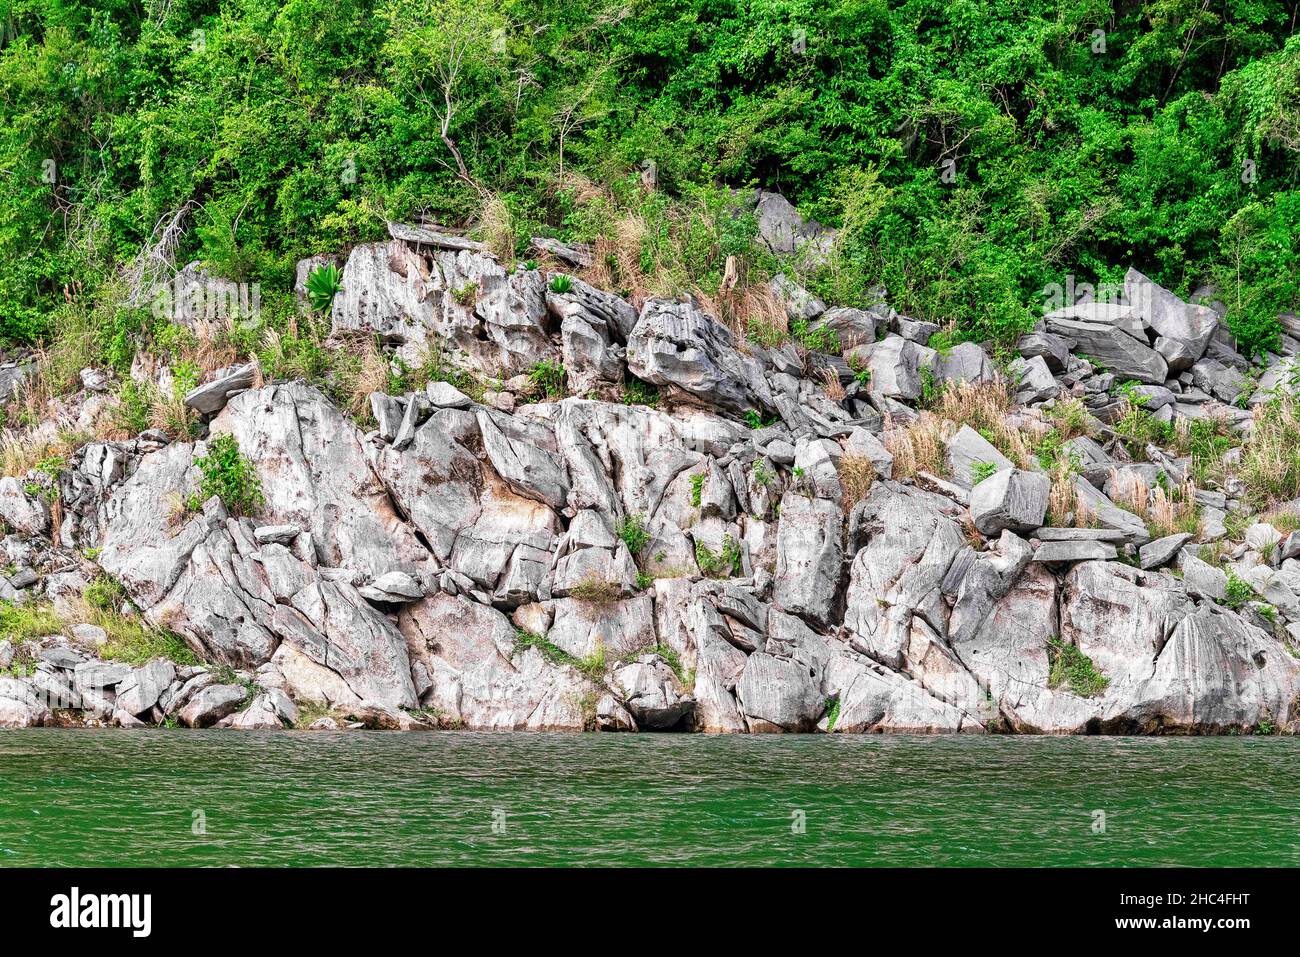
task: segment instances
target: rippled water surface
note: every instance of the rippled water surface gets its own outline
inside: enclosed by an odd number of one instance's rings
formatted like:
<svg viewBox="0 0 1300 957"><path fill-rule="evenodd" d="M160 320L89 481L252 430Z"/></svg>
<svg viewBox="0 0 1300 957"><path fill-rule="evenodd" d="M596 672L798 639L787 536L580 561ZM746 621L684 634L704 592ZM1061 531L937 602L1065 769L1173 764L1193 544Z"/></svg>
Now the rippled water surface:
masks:
<svg viewBox="0 0 1300 957"><path fill-rule="evenodd" d="M470 734L31 730L0 732L0 865L995 865L1300 865L1300 740L1278 738L1159 739L1047 738ZM1105 833L1094 833L1098 810L1105 813Z"/></svg>

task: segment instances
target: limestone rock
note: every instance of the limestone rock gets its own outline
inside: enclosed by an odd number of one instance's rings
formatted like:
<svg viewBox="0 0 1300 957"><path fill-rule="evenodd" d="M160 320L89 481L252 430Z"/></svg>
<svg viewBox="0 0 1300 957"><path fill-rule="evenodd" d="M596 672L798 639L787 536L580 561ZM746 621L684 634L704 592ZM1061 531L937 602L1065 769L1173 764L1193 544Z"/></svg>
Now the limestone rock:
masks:
<svg viewBox="0 0 1300 957"><path fill-rule="evenodd" d="M1046 512L1050 483L1045 475L1014 469L1006 469L997 472L973 487L970 498L970 512L976 526L984 535L995 535L1006 529L1019 532L1033 531L1042 524Z"/></svg>

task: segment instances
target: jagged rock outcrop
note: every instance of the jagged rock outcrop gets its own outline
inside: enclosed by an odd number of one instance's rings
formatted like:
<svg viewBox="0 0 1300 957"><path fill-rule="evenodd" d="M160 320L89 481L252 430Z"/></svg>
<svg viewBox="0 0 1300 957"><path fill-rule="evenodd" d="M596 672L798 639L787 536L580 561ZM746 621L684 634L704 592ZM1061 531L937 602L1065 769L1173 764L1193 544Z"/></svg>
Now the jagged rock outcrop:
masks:
<svg viewBox="0 0 1300 957"><path fill-rule="evenodd" d="M1131 270L1121 302L1072 304L1048 313L1006 365L973 342L940 347L937 324L897 314L874 289L867 309L819 302L791 269L773 280L772 294L801 329L835 333L840 355L752 341L689 301L648 298L637 306L580 279L499 262L478 243L425 225L392 224L388 242L357 245L348 256L330 318L338 341L373 334L411 365L432 348L463 375L367 397L372 419L360 427L318 389L298 381L265 383L251 363L214 370L185 397L203 421L196 440L173 441L159 432L83 445L55 480L39 470L0 481L0 514L11 531L0 543L14 574L0 578L0 599L46 598L71 616L95 575L111 577L149 625L177 633L203 665L156 660L135 668L100 658L109 636L88 621L17 648L1 641L0 684L0 726L84 723L270 729L292 725L420 729L827 732L1217 733L1299 725L1300 535L1257 520L1231 548L1207 549L1248 507L1248 491L1229 478L1199 489L1193 456L1121 433L1125 417L1150 416L1152 440L1209 417L1226 437L1249 433L1253 383L1212 308L1187 303ZM200 493L199 459L217 434L230 433L255 471L262 495L245 516ZM833 234L801 217L777 194L758 192L751 200L762 238L775 253L817 258ZM567 397L541 396L525 374L561 362ZM948 411L931 399L944 387L971 401L970 414ZM581 267L592 253L543 242L546 253ZM1195 531L1170 531L1173 501L1200 521ZM1287 365L1274 361L1257 388L1287 385Z"/></svg>

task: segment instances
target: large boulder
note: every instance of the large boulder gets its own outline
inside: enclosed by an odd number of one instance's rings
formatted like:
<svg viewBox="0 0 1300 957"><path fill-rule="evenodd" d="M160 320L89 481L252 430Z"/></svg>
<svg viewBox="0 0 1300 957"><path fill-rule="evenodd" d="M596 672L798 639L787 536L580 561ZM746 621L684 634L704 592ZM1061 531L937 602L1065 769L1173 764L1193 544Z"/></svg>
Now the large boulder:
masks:
<svg viewBox="0 0 1300 957"><path fill-rule="evenodd" d="M431 333L450 343L452 360L484 372L524 372L543 359L558 361L560 356L550 339L553 322L546 309L546 281L539 270L508 271L487 254L469 248L453 249L425 242L419 233L403 233L404 238L355 246L344 267L340 291L333 301L332 320L334 333L365 333L400 346L409 358L418 360Z"/></svg>
<svg viewBox="0 0 1300 957"><path fill-rule="evenodd" d="M1130 268L1125 277L1125 298L1144 323L1163 339L1183 344L1187 354L1193 362L1201 357L1219 325L1218 315L1212 307L1185 302L1135 269ZM1170 365L1170 372L1182 371L1189 366L1181 357Z"/></svg>
<svg viewBox="0 0 1300 957"><path fill-rule="evenodd" d="M786 610L802 616L819 627L827 627L832 623L837 606L842 565L842 512L838 503L825 499L808 497L796 492L786 492L781 501L781 520L778 525L775 602Z"/></svg>
<svg viewBox="0 0 1300 957"><path fill-rule="evenodd" d="M1068 340L1071 344L1072 351L1090 358L1118 377L1154 384L1164 384L1168 375L1168 367L1165 358L1148 345L1116 325L1065 318L1051 314L1045 318L1047 330Z"/></svg>
<svg viewBox="0 0 1300 957"><path fill-rule="evenodd" d="M995 535L1007 530L1018 532L1032 531L1042 525L1046 512L1051 481L1044 474L1016 469L1002 469L975 485L970 494L970 512L976 528L985 535Z"/></svg>
<svg viewBox="0 0 1300 957"><path fill-rule="evenodd" d="M758 411L775 408L764 374L763 363L740 349L731 331L690 304L651 298L646 302L628 341L627 352L628 367L638 377L653 384L672 388L704 404L738 416L752 410Z"/></svg>
<svg viewBox="0 0 1300 957"><path fill-rule="evenodd" d="M806 665L797 661L780 658L764 653L755 653L749 657L736 691L750 732L798 732L811 730L824 707L824 701Z"/></svg>
<svg viewBox="0 0 1300 957"><path fill-rule="evenodd" d="M914 402L922 396L921 366L923 355L920 347L903 337L892 334L877 342L855 346L847 354L853 362L861 362L870 373L869 388L872 393L907 402Z"/></svg>

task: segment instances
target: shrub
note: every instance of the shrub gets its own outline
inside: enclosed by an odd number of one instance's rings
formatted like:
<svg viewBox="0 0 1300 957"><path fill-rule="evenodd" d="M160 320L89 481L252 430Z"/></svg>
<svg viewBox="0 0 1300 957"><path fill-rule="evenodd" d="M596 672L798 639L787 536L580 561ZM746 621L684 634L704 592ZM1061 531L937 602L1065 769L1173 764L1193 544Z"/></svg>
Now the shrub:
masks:
<svg viewBox="0 0 1300 957"><path fill-rule="evenodd" d="M341 271L333 263L318 266L310 271L305 283L307 293L312 308L320 313L328 310L341 286Z"/></svg>
<svg viewBox="0 0 1300 957"><path fill-rule="evenodd" d="M1055 688L1065 684L1079 697L1091 697L1101 694L1109 684L1109 679L1100 672L1090 658L1074 645L1065 642L1059 638L1051 638L1048 644L1048 654L1050 667L1048 681L1049 687Z"/></svg>
<svg viewBox="0 0 1300 957"><path fill-rule="evenodd" d="M191 510L196 511L212 496L218 497L231 515L253 515L265 503L261 484L251 460L241 452L234 436L228 433L217 433L207 442L207 453L194 461L203 475L199 488L191 497L188 504Z"/></svg>
<svg viewBox="0 0 1300 957"><path fill-rule="evenodd" d="M689 478L690 484L690 501L693 508L701 508L703 490L707 479L707 473L699 472L701 473L692 473Z"/></svg>
<svg viewBox="0 0 1300 957"><path fill-rule="evenodd" d="M971 467L972 485L977 485L994 475L998 468L997 464L992 462L974 462Z"/></svg>
<svg viewBox="0 0 1300 957"><path fill-rule="evenodd" d="M618 522L617 531L618 537L623 541L634 558L642 553L649 542L649 535L645 527L644 517L638 514L630 514Z"/></svg>
<svg viewBox="0 0 1300 957"><path fill-rule="evenodd" d="M538 388L549 398L559 398L565 395L565 370L562 364L547 359L543 359L533 366L528 375L532 384Z"/></svg>
<svg viewBox="0 0 1300 957"><path fill-rule="evenodd" d="M563 274L559 274L553 277L549 285L551 291L558 294L565 294L573 291L573 280L568 276Z"/></svg>

